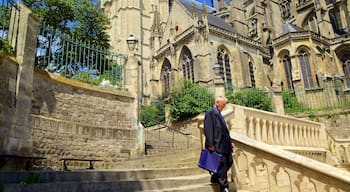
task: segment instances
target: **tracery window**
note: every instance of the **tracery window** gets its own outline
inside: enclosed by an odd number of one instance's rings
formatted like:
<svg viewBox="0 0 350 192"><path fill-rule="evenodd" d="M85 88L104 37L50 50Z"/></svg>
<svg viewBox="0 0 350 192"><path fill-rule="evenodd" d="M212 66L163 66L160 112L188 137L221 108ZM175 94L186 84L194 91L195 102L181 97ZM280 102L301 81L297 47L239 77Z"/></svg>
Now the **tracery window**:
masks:
<svg viewBox="0 0 350 192"><path fill-rule="evenodd" d="M288 90L289 89L294 89L292 79L292 67L290 57L287 55L285 55L282 60L285 72L285 76Z"/></svg>
<svg viewBox="0 0 350 192"><path fill-rule="evenodd" d="M171 75L171 65L168 59L166 59L163 63L163 65L161 73L161 78L163 85L163 91L164 95L168 95L170 89Z"/></svg>
<svg viewBox="0 0 350 192"><path fill-rule="evenodd" d="M251 82L251 86L254 87L256 87L255 77L254 72L254 66L252 62L249 62L249 73Z"/></svg>
<svg viewBox="0 0 350 192"><path fill-rule="evenodd" d="M288 0L280 0L279 4L282 18L284 19L288 19L290 16L290 1Z"/></svg>
<svg viewBox="0 0 350 192"><path fill-rule="evenodd" d="M226 88L231 89L232 87L232 81L230 65L230 59L229 55L226 50L227 49L220 48L222 49L218 49L217 54L217 62L220 67L220 75L223 79L226 85Z"/></svg>
<svg viewBox="0 0 350 192"><path fill-rule="evenodd" d="M184 47L181 52L180 57L181 64L183 75L184 78L192 81L193 83L194 81L194 68L192 55L188 48L186 47Z"/></svg>
<svg viewBox="0 0 350 192"><path fill-rule="evenodd" d="M301 67L303 79L304 84L304 88L309 89L314 87L314 83L312 75L312 73L310 65L309 57L308 53L304 50L300 50L302 51L299 51L299 59Z"/></svg>

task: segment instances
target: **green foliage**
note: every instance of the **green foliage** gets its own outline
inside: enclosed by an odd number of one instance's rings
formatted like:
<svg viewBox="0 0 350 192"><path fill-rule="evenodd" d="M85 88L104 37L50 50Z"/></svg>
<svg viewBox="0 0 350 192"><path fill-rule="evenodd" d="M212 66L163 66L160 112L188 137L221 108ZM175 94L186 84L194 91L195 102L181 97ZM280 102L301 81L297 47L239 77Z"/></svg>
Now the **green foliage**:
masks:
<svg viewBox="0 0 350 192"><path fill-rule="evenodd" d="M99 79L95 78L92 72L90 71L86 71L88 72L77 72L71 79L83 82L90 83L96 85L97 85L102 81ZM62 71L61 76L65 76L65 75Z"/></svg>
<svg viewBox="0 0 350 192"><path fill-rule="evenodd" d="M160 123L161 122L165 122L165 109L164 102L160 100L156 101L151 103L153 104L146 106L142 106L141 109L141 123L142 123L144 127L148 127L153 126Z"/></svg>
<svg viewBox="0 0 350 192"><path fill-rule="evenodd" d="M10 46L7 40L1 39L0 40L0 51L4 51L9 53L13 53L13 49L12 46Z"/></svg>
<svg viewBox="0 0 350 192"><path fill-rule="evenodd" d="M229 103L231 103L244 106L267 111L272 111L271 97L269 93L261 89L255 88L250 88L248 89L243 89L238 91L230 92L226 92L226 96L228 100Z"/></svg>
<svg viewBox="0 0 350 192"><path fill-rule="evenodd" d="M294 95L294 92L290 90L287 90L282 92L282 96L285 112L286 114L290 114L303 111L303 109L299 103L297 99Z"/></svg>
<svg viewBox="0 0 350 192"><path fill-rule="evenodd" d="M90 0L23 0L24 4L32 9L35 14L42 19L42 22L60 31L60 32L74 36L84 41L87 41L101 47L108 48L109 46L109 37L107 34L107 27L109 24L109 20L107 15L98 7L98 3L95 3Z"/></svg>
<svg viewBox="0 0 350 192"><path fill-rule="evenodd" d="M30 172L25 179L23 179L20 183L25 185L26 184L31 184L40 183L40 174L38 174L40 173Z"/></svg>
<svg viewBox="0 0 350 192"><path fill-rule="evenodd" d="M214 102L214 95L205 88L199 85L187 80L183 80L178 82L177 86L174 87L170 92L169 98L170 104L170 110L172 119L172 122L176 122L188 119L193 117L203 112L204 112L212 106Z"/></svg>

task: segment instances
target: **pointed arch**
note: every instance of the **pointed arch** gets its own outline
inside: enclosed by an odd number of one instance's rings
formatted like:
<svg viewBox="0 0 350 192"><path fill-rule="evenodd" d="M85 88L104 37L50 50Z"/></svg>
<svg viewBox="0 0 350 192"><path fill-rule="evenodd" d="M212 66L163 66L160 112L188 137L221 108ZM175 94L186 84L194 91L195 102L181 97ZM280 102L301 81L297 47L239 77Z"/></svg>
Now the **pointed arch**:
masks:
<svg viewBox="0 0 350 192"><path fill-rule="evenodd" d="M312 32L318 33L319 31L317 19L316 13L313 11L308 14L308 15L305 19L302 25L305 30L314 31Z"/></svg>
<svg viewBox="0 0 350 192"><path fill-rule="evenodd" d="M339 5L334 5L333 10L332 8L329 12L329 17L334 33L338 35L342 35L346 33L346 31L342 23L342 19L340 11Z"/></svg>
<svg viewBox="0 0 350 192"><path fill-rule="evenodd" d="M289 89L293 90L294 88L293 82L293 78L292 74L293 69L290 57L290 52L287 50L282 50L279 55L281 66L284 72L284 73L280 75L284 76L282 78L282 88Z"/></svg>
<svg viewBox="0 0 350 192"><path fill-rule="evenodd" d="M256 84L254 70L255 72L254 68L255 68L253 63L251 62L253 61L249 61L248 63L249 71L251 85L252 87L256 87Z"/></svg>
<svg viewBox="0 0 350 192"><path fill-rule="evenodd" d="M160 79L162 83L162 86L163 96L167 96L169 92L171 83L171 75L172 67L170 62L166 57L165 60L163 62L161 71L161 75Z"/></svg>
<svg viewBox="0 0 350 192"><path fill-rule="evenodd" d="M179 60L180 64L180 68L181 68L184 79L187 79L193 82L194 82L195 79L194 74L194 64L192 54L188 47L186 46L184 46L181 51Z"/></svg>
<svg viewBox="0 0 350 192"><path fill-rule="evenodd" d="M220 46L217 50L217 64L219 65L220 69L220 75L224 81L225 83L225 88L228 89L232 89L232 82L231 63L230 65L231 58L228 49L224 46Z"/></svg>
<svg viewBox="0 0 350 192"><path fill-rule="evenodd" d="M347 89L350 89L350 46L348 43L347 45L343 45L339 47L336 49L336 53L338 57L342 64L342 68L344 75L345 85Z"/></svg>
<svg viewBox="0 0 350 192"><path fill-rule="evenodd" d="M305 89L311 89L319 86L319 85L316 74L313 72L310 61L310 49L304 46L302 46L297 49L298 50L297 52L300 66L302 74L304 86Z"/></svg>

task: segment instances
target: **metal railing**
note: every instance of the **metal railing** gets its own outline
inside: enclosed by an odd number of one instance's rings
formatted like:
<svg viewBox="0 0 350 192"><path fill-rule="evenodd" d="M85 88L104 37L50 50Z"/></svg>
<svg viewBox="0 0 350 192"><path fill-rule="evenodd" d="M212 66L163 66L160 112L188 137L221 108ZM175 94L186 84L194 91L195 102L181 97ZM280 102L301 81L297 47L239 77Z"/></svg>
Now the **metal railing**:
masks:
<svg viewBox="0 0 350 192"><path fill-rule="evenodd" d="M308 109L323 109L327 108L327 109L331 108L346 107L350 106L350 91L346 85L346 78L342 81L330 81L325 83L321 86L310 89L300 88L295 88L294 90L290 90L293 94L293 96L297 99L299 103L301 108Z"/></svg>
<svg viewBox="0 0 350 192"><path fill-rule="evenodd" d="M18 5L12 0L0 0L0 50L9 52L14 53L16 52L16 47L18 34L19 24L19 19L20 9Z"/></svg>
<svg viewBox="0 0 350 192"><path fill-rule="evenodd" d="M127 56L122 54L110 52L109 50L90 43L82 41L76 38L71 37L47 25L43 24L37 37L38 41L36 59L35 65L45 70L64 77L67 78L91 84L112 87L119 89L124 89L125 85L124 78L124 67L127 60Z"/></svg>

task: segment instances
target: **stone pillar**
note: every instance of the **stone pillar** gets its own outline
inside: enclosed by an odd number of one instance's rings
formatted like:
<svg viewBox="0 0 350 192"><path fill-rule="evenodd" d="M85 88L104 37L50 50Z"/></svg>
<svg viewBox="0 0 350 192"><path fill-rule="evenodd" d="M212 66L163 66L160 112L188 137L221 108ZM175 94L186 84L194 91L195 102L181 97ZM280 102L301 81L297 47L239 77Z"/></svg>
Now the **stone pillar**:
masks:
<svg viewBox="0 0 350 192"><path fill-rule="evenodd" d="M135 98L133 104L133 110L132 114L135 118L136 117L134 122L133 123L132 128L134 128L138 130L137 140L138 140L137 154L134 155L137 156L144 153L144 128L140 122L141 98L142 100L141 89L141 78L140 80L141 74L141 63L137 57L136 56L134 50L131 51L129 51L128 58L128 59L125 65L125 89Z"/></svg>
<svg viewBox="0 0 350 192"><path fill-rule="evenodd" d="M215 75L214 80L214 84L215 90L214 88L215 93L215 97L221 96L225 96L225 87L224 82L222 78L219 74L219 69L217 63L214 67Z"/></svg>
<svg viewBox="0 0 350 192"><path fill-rule="evenodd" d="M19 28L17 36L16 55L16 59L18 64L18 68L16 77L11 77L15 79L15 95L13 95L15 102L14 110L11 110L11 114L5 114L12 118L7 119L9 127L7 127L9 130L8 134L2 144L2 152L5 153L10 154L31 155L32 151L32 142L30 136L30 124L29 117L31 113L31 108L33 85L33 73L36 51L37 35L39 27L39 19L33 15L29 9L23 5L19 3L20 9L19 24Z"/></svg>
<svg viewBox="0 0 350 192"><path fill-rule="evenodd" d="M275 113L281 114L285 114L283 101L281 87L279 86L280 87L274 86L276 87L272 87L272 107Z"/></svg>

